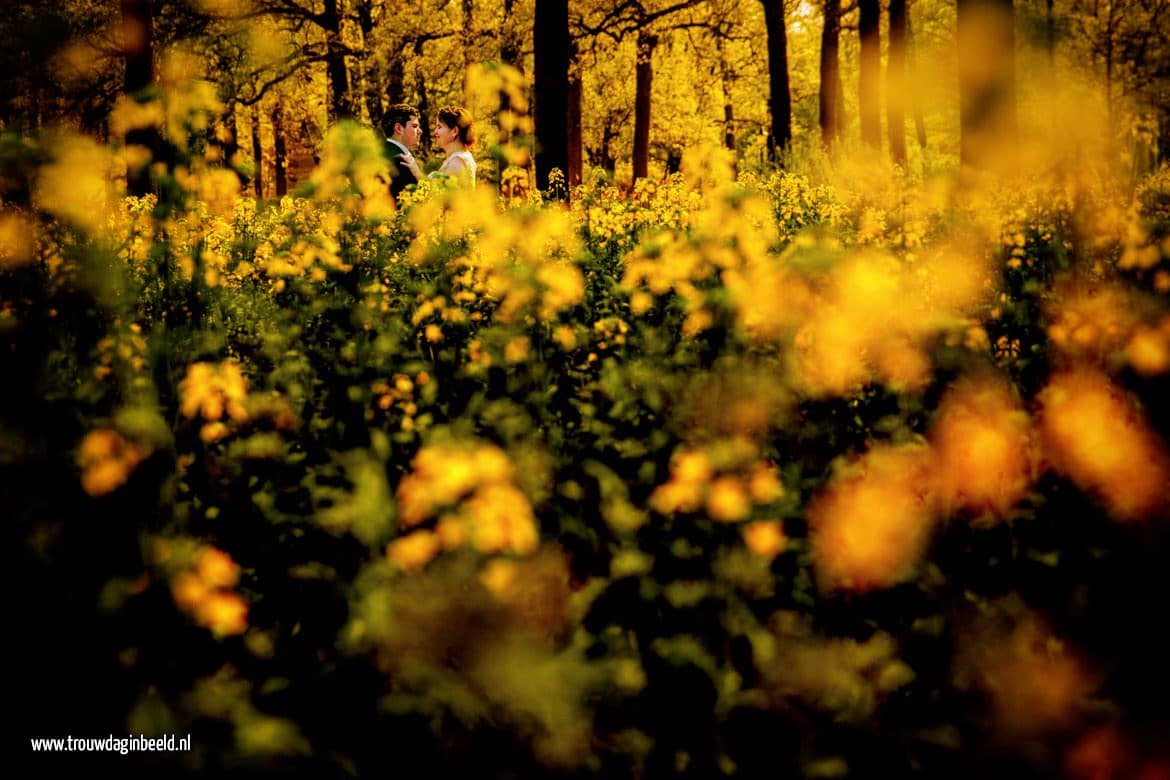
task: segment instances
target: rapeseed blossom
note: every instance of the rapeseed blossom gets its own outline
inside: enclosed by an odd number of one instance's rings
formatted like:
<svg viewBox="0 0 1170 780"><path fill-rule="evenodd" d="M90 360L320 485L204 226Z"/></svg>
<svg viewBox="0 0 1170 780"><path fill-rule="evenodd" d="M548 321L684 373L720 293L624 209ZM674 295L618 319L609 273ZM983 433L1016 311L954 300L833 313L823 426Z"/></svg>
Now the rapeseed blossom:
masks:
<svg viewBox="0 0 1170 780"><path fill-rule="evenodd" d="M97 497L108 494L125 483L137 466L151 454L151 448L129 440L117 431L105 427L89 431L81 442L76 455L76 462L82 469L82 487L88 495Z"/></svg>
<svg viewBox="0 0 1170 780"><path fill-rule="evenodd" d="M987 377L973 377L962 381L948 391L940 403L929 435L933 452L932 468L937 496L945 515L962 509L1003 517L1024 495L1035 480L1037 453L1030 417L1004 380Z"/></svg>
<svg viewBox="0 0 1170 780"><path fill-rule="evenodd" d="M412 471L400 481L397 492L398 516L403 529L415 529L391 542L387 549L387 556L405 570L419 569L444 550L449 550L469 544L480 553L513 553L527 556L537 550L539 539L535 517L529 499L515 484L515 470L505 451L489 444L453 442L429 445L420 450L412 463ZM415 528L434 518L434 528Z"/></svg>
<svg viewBox="0 0 1170 780"><path fill-rule="evenodd" d="M915 444L901 446L883 445L873 448L855 462L841 466L823 490L811 500L808 511L811 548L818 580L825 589L867 590L892 586L910 577L924 552L934 526L935 517L931 493L930 454L926 446Z"/></svg>
<svg viewBox="0 0 1170 780"><path fill-rule="evenodd" d="M1166 506L1170 481L1170 461L1165 444L1150 427L1141 411L1117 384L1097 371L1081 368L1060 373L1052 377L1040 395L1040 430L1046 462L1054 469L1100 499L1113 515L1122 520L1139 520Z"/></svg>

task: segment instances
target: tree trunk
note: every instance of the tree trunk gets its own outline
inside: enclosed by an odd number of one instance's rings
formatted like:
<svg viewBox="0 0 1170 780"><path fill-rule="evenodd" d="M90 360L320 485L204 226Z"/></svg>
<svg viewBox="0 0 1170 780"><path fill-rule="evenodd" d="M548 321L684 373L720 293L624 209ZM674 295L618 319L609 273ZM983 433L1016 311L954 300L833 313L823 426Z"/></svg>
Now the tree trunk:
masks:
<svg viewBox="0 0 1170 780"><path fill-rule="evenodd" d="M550 173L554 168L566 173L568 166L567 102L570 61L570 39L568 21L568 0L542 0L536 4L533 31L535 80L534 95L537 187L548 191Z"/></svg>
<svg viewBox="0 0 1170 780"><path fill-rule="evenodd" d="M153 58L153 0L121 0L121 12L125 66L125 94L132 96L137 95L154 81ZM127 144L146 146L157 160L162 147L162 139L155 128L140 128L128 132L125 140ZM142 196L151 191L150 166L146 165L127 173L127 193L134 196Z"/></svg>
<svg viewBox="0 0 1170 780"><path fill-rule="evenodd" d="M1046 38L1045 42L1048 64L1050 71L1054 68L1054 63L1055 41L1056 36L1055 29L1054 6L1054 0L1046 0Z"/></svg>
<svg viewBox="0 0 1170 780"><path fill-rule="evenodd" d="M997 158L1004 159L1014 150L1017 138L1015 98L1014 15L1012 0L957 0L957 39L959 67L960 127L960 159L965 164L985 166Z"/></svg>
<svg viewBox="0 0 1170 780"><path fill-rule="evenodd" d="M254 104L251 110L252 146L254 162L254 192L257 199L262 198L264 194L263 189L263 148L261 138L261 128L259 106Z"/></svg>
<svg viewBox="0 0 1170 780"><path fill-rule="evenodd" d="M715 38L719 57L718 65L720 73L720 82L723 95L723 107L724 129L723 138L725 149L735 152L734 110L732 98L732 91L733 87L730 69L726 60L725 44L723 35L717 31Z"/></svg>
<svg viewBox="0 0 1170 780"><path fill-rule="evenodd" d="M603 128L601 145L599 151L599 165L612 177L615 171L616 163L612 150L616 134L610 125L606 124Z"/></svg>
<svg viewBox="0 0 1170 780"><path fill-rule="evenodd" d="M840 14L840 0L823 0L823 24L821 40L819 102L819 120L822 142L826 149L831 149L840 138L843 113L843 90L841 82L839 54Z"/></svg>
<svg viewBox="0 0 1170 780"><path fill-rule="evenodd" d="M567 125L568 147L567 183L570 188L581 184L583 171L582 105L582 82L580 65L576 57L576 46L574 42L568 83L567 106Z"/></svg>
<svg viewBox="0 0 1170 780"><path fill-rule="evenodd" d="M888 13L888 53L887 76L887 128L891 158L895 164L905 165L907 158L905 131L905 110L907 98L906 37L906 21L907 15L906 0L889 0Z"/></svg>
<svg viewBox="0 0 1170 780"><path fill-rule="evenodd" d="M772 160L780 160L779 155L789 146L792 137L791 122L791 99L789 85L785 15L783 0L761 0L764 7L768 56L769 86L769 106L771 117L771 133L769 137L769 151Z"/></svg>
<svg viewBox="0 0 1170 780"><path fill-rule="evenodd" d="M272 118L274 137L274 173L275 195L279 198L287 194L287 152L283 119L283 112L281 104L277 102L273 111Z"/></svg>
<svg viewBox="0 0 1170 780"><path fill-rule="evenodd" d="M909 83L907 96L914 118L917 141L921 149L925 149L927 145L927 137L920 95L915 84ZM908 63L907 68L908 72L917 72L912 60L914 49L914 42L911 15L907 12L906 19L906 43Z"/></svg>
<svg viewBox="0 0 1170 780"><path fill-rule="evenodd" d="M503 0L503 16L501 27L500 59L502 63L520 70L522 63L521 41L510 23L512 19L512 14L515 4L515 0Z"/></svg>
<svg viewBox="0 0 1170 780"><path fill-rule="evenodd" d="M381 128L384 116L384 108L381 97L385 91L383 80L377 72L377 68L370 67L370 60L366 59L365 64L360 73L360 82L362 86L362 96L371 127ZM358 16L364 50L369 53L369 44L375 25L373 17L373 7L372 0L362 0L358 6Z"/></svg>
<svg viewBox="0 0 1170 780"><path fill-rule="evenodd" d="M132 95L149 86L154 81L153 60L153 8L154 0L121 0L122 27L125 63L125 93Z"/></svg>
<svg viewBox="0 0 1170 780"><path fill-rule="evenodd" d="M234 171L242 184L246 183L246 178L242 173L239 163L239 148L238 131L236 117L236 109L234 104L226 109L223 120L227 136L222 142L223 165Z"/></svg>
<svg viewBox="0 0 1170 780"><path fill-rule="evenodd" d="M326 70L330 89L329 112L330 123L339 119L355 116L350 97L349 77L344 55L344 48L341 38L341 23L342 19L339 4L340 0L324 0L324 13L321 17L326 39Z"/></svg>
<svg viewBox="0 0 1170 780"><path fill-rule="evenodd" d="M399 58L390 62L387 70L388 74L385 93L387 107L405 102L404 58Z"/></svg>
<svg viewBox="0 0 1170 780"><path fill-rule="evenodd" d="M656 37L644 31L639 31L637 43L634 141L633 150L633 179L638 179L648 177L649 142L651 114L651 93L653 76L652 63L653 53L657 43Z"/></svg>
<svg viewBox="0 0 1170 780"><path fill-rule="evenodd" d="M858 91L861 138L864 144L879 150L881 149L880 42L880 0L859 0L859 24L858 28L860 41L859 68L859 84Z"/></svg>

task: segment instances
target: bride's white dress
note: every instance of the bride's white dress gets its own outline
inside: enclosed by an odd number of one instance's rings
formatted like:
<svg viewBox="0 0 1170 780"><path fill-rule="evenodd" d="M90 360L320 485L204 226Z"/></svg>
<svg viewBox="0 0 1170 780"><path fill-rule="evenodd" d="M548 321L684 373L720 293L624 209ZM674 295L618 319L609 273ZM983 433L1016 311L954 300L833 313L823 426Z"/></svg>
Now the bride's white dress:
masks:
<svg viewBox="0 0 1170 780"><path fill-rule="evenodd" d="M454 152L448 156L438 172L452 177L460 187L473 187L476 180L476 162L470 151L465 150Z"/></svg>

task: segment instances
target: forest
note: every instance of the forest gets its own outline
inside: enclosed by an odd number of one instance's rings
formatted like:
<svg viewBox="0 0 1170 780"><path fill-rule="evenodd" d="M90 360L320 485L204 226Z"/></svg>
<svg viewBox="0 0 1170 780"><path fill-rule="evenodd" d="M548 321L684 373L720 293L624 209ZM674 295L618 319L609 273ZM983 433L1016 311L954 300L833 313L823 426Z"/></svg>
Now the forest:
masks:
<svg viewBox="0 0 1170 780"><path fill-rule="evenodd" d="M309 778L446 775L493 778L1170 778L1170 675L1162 633L1170 540L1170 0L64 0L58 5L11 0L0 23L0 512L9 642L3 680L16 725L4 738L10 765L54 776ZM418 111L417 185L391 190L399 105ZM474 117L471 182L444 177L451 106Z"/></svg>

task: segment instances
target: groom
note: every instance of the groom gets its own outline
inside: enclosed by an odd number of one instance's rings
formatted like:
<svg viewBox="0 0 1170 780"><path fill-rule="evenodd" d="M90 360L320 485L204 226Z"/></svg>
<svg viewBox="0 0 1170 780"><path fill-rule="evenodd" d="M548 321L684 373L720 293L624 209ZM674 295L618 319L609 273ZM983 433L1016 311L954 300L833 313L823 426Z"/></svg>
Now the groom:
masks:
<svg viewBox="0 0 1170 780"><path fill-rule="evenodd" d="M417 184L420 169L413 157L413 152L421 140L422 134L418 111L412 106L405 104L395 104L390 107L385 116L384 129L387 134L386 153L390 163L390 192L397 199L400 193L408 186Z"/></svg>

